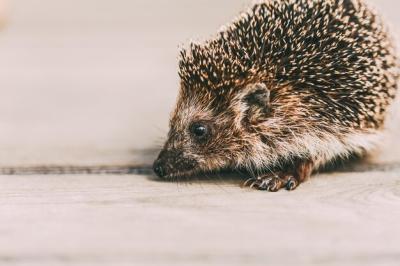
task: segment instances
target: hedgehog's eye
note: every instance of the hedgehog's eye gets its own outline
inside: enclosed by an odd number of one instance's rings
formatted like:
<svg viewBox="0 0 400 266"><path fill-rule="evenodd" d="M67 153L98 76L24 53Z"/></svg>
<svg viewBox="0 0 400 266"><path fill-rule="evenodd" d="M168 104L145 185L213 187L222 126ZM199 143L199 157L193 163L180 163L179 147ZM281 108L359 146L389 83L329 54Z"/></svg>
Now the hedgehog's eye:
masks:
<svg viewBox="0 0 400 266"><path fill-rule="evenodd" d="M210 130L209 126L205 123L201 122L194 122L196 123L192 123L189 128L191 134L195 139L199 141L203 141L207 139L208 138L210 134Z"/></svg>

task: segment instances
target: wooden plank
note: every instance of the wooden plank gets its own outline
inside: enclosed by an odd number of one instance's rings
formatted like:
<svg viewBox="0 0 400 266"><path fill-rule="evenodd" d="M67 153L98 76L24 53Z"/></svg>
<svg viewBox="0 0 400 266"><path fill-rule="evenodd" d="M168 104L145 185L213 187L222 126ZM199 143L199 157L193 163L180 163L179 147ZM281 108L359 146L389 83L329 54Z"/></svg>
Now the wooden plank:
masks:
<svg viewBox="0 0 400 266"><path fill-rule="evenodd" d="M400 174L395 172L325 174L316 177L293 192L266 193L239 188L238 181L179 183L155 182L152 177L129 175L121 176L97 175L55 176L0 176L0 265L240 265L398 265L400 258Z"/></svg>

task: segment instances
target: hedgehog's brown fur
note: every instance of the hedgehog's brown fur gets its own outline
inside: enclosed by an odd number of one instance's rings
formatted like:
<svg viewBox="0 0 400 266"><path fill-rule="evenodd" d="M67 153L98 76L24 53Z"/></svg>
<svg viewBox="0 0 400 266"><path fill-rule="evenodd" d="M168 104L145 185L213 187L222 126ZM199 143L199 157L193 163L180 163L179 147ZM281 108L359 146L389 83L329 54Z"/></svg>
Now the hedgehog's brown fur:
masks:
<svg viewBox="0 0 400 266"><path fill-rule="evenodd" d="M176 109L172 116L169 138L155 165L156 172L165 177L176 177L193 174L202 171L213 171L221 169L246 168L253 173L264 173L274 166L280 166L281 174L257 177L250 183L259 189L276 190L284 186L291 190L310 175L312 171L334 159L343 158L355 153L360 154L370 150L383 128L387 110L396 93L398 74L397 61L391 41L379 17L360 0L266 0L255 5L222 31L214 38L202 44L192 44L181 52L179 71L181 79L181 89ZM211 135L204 141L195 141L189 127L199 121L207 125Z"/></svg>

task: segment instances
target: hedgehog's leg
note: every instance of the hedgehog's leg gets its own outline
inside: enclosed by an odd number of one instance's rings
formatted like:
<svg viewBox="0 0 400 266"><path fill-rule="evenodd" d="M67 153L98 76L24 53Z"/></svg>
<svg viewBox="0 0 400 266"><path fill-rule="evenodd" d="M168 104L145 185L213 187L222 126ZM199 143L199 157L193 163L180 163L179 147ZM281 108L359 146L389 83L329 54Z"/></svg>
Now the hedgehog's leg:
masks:
<svg viewBox="0 0 400 266"><path fill-rule="evenodd" d="M299 162L295 168L294 175L290 176L287 180L286 184L285 185L287 190L293 190L297 188L299 184L300 184L310 178L314 168L314 163L311 161L307 161L303 162Z"/></svg>

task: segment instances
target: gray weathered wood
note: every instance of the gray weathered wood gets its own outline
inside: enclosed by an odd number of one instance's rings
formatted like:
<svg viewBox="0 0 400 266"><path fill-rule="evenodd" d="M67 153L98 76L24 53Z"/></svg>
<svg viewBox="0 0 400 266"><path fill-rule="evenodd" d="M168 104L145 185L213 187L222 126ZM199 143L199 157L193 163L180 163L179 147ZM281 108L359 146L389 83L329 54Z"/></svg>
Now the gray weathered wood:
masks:
<svg viewBox="0 0 400 266"><path fill-rule="evenodd" d="M240 188L237 181L228 182L172 183L157 182L144 176L0 176L0 265L223 265L398 265L400 258L400 174L396 172L379 172L372 175L367 173L349 173L320 175L293 192L265 193Z"/></svg>

